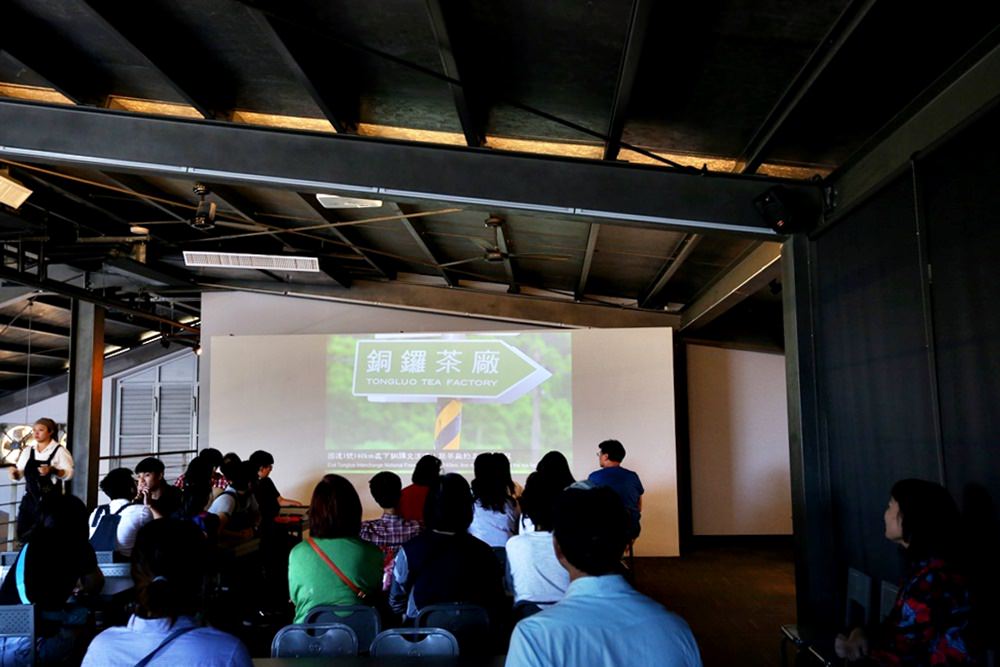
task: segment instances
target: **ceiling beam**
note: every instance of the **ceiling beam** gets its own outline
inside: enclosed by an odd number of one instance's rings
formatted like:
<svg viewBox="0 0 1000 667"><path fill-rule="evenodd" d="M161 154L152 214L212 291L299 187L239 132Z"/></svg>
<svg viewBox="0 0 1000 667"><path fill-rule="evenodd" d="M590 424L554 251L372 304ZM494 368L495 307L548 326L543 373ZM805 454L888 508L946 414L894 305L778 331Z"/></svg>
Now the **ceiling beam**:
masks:
<svg viewBox="0 0 1000 667"><path fill-rule="evenodd" d="M53 348L52 347L39 349L38 346L33 346L5 341L0 338L0 352L4 352L12 354L20 354L49 359L66 361L69 357L69 345ZM4 326L0 325L0 330Z"/></svg>
<svg viewBox="0 0 1000 667"><path fill-rule="evenodd" d="M603 160L616 160L621 147L621 139L644 44L646 31L654 0L633 0L630 17L616 84L603 155Z"/></svg>
<svg viewBox="0 0 1000 667"><path fill-rule="evenodd" d="M637 300L639 307L647 308L657 295L661 292L701 241L703 236L695 234L689 234L682 237L672 252L670 257L658 273L657 277L653 281L640 295Z"/></svg>
<svg viewBox="0 0 1000 667"><path fill-rule="evenodd" d="M396 274L395 270L385 264L383 260L376 260L371 253L365 251L358 245L359 241L356 234L347 227L332 227L328 230L333 236L356 253L373 269L385 278L392 279ZM301 198L326 221L330 223L343 222L328 210L321 206L314 196L307 194L300 193Z"/></svg>
<svg viewBox="0 0 1000 667"><path fill-rule="evenodd" d="M794 78L781 95L775 105L755 132L750 141L737 158L734 171L747 174L755 172L763 162L775 137L802 100L830 65L875 4L877 0L852 0L846 7Z"/></svg>
<svg viewBox="0 0 1000 667"><path fill-rule="evenodd" d="M220 102L218 94L219 87L216 77L206 76L201 67L192 67L182 55L193 48L189 41L182 47L178 49L176 43L168 50L155 41L166 32L172 42L180 38L174 33L157 28L149 29L150 20L146 16L142 21L136 16L127 17L119 13L122 7L129 7L132 3L109 2L105 0L78 0L78 5L86 9L91 16L126 47L142 59L147 67L155 71L168 85L182 102L192 107L205 118L219 118L225 116L229 106Z"/></svg>
<svg viewBox="0 0 1000 667"><path fill-rule="evenodd" d="M310 38L282 20L254 9L247 8L267 38L271 48L278 54L300 85L309 95L326 118L338 133L355 133L359 115L360 96L348 82L352 81L354 76L344 62L342 52L340 58L331 58L321 63L309 52L306 45L311 43ZM324 48L329 48L329 44L324 44Z"/></svg>
<svg viewBox="0 0 1000 667"><path fill-rule="evenodd" d="M350 290L332 286L307 284L279 285L263 282L237 281L207 281L202 285L209 289L244 291L307 298L315 298L355 304L455 315L466 317L566 328L587 327L679 327L680 317L674 314L586 302L580 303L562 299L479 290L466 287L453 288L411 284L399 282L356 281Z"/></svg>
<svg viewBox="0 0 1000 667"><path fill-rule="evenodd" d="M615 162L598 162L553 156L470 150L432 144L290 131L281 129L170 118L0 99L0 157L57 164L87 164L94 168L282 188L302 192L367 193L393 200L452 202L496 210L526 210L615 225L636 225L688 231L724 231L762 239L779 239L753 207L753 200L777 183L820 205L822 196L819 184L734 174L698 173Z"/></svg>
<svg viewBox="0 0 1000 667"><path fill-rule="evenodd" d="M875 137L826 179L834 190L836 209L827 221L830 225L861 203L904 169L909 169L909 163L913 156L928 150L1000 99L1000 27L993 30L886 126L885 130Z"/></svg>
<svg viewBox="0 0 1000 667"><path fill-rule="evenodd" d="M0 29L0 48L12 55L15 59L50 83L52 87L75 104L103 105L111 91L112 86L106 71L94 65L87 55L76 50L60 35L31 15L18 9L15 3L4 3L4 17Z"/></svg>
<svg viewBox="0 0 1000 667"><path fill-rule="evenodd" d="M600 225L596 224L591 224L589 229L586 249L580 275L574 295L575 300L579 301L582 300L590 272L600 229Z"/></svg>
<svg viewBox="0 0 1000 667"><path fill-rule="evenodd" d="M496 228L496 235L498 248L503 258L502 262L509 286L508 293L517 294L520 290L520 286L515 276L513 265L510 259L509 255L511 251L510 247L508 234L505 221L501 221Z"/></svg>
<svg viewBox="0 0 1000 667"><path fill-rule="evenodd" d="M426 0L427 11L445 76L449 78L449 84L458 117L468 146L480 147L484 144L485 133L480 120L483 115L473 108L469 92L468 79L463 77L457 62L451 37L441 0Z"/></svg>
<svg viewBox="0 0 1000 667"><path fill-rule="evenodd" d="M458 281L452 273L440 266L441 260L428 244L425 238L425 229L422 221L418 219L402 218L400 221L429 263L433 264L438 272L450 287L458 286ZM404 215L416 212L414 207L392 203L391 207L395 209L399 214Z"/></svg>
<svg viewBox="0 0 1000 667"><path fill-rule="evenodd" d="M54 295L50 296L40 296L32 298L34 301L49 307L57 309L69 315L72 310L72 302L69 298ZM130 319L128 316L123 317L114 313L109 311L105 316L105 320L109 323L115 326L122 326L134 329L137 334L149 330L150 326L146 324L137 323L134 319Z"/></svg>
<svg viewBox="0 0 1000 667"><path fill-rule="evenodd" d="M778 243L761 243L734 266L704 290L681 314L681 331L686 332L695 330L704 326L753 294L781 275L780 265L782 245Z"/></svg>
<svg viewBox="0 0 1000 667"><path fill-rule="evenodd" d="M27 362L22 362L0 361L0 373L6 373L17 374L21 376L42 377L55 375L64 372L63 368L47 371L43 371L39 372L39 369L33 369L29 372Z"/></svg>

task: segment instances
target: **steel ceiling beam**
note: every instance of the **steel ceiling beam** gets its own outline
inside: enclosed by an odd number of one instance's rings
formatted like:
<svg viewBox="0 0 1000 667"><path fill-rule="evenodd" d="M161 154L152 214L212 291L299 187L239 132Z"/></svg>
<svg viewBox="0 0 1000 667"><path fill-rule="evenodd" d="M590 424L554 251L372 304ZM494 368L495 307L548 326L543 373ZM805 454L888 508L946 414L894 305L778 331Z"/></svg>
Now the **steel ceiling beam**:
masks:
<svg viewBox="0 0 1000 667"><path fill-rule="evenodd" d="M333 69L330 62L316 63L314 58L310 56L304 45L309 43L309 37L300 33L292 26L254 9L247 8L267 38L271 48L278 54L299 84L309 95L326 118L338 133L352 133L356 131L359 113L359 97L355 92L345 94L344 78L352 76L343 65ZM330 73L336 69L336 78Z"/></svg>
<svg viewBox="0 0 1000 667"><path fill-rule="evenodd" d="M603 160L616 160L621 147L621 139L644 44L646 31L654 0L633 0L626 38L624 44L609 122L603 155Z"/></svg>
<svg viewBox="0 0 1000 667"><path fill-rule="evenodd" d="M0 102L0 157L56 164L86 164L94 168L290 189L299 192L337 192L373 195L392 200L452 202L493 210L526 210L615 225L639 225L686 231L724 231L764 239L779 238L754 209L753 200L778 182L819 204L823 198L818 184L732 174L705 174L614 162L599 162L553 156L470 150L433 144L300 132L254 126L140 115L112 111L4 100Z"/></svg>
<svg viewBox="0 0 1000 667"><path fill-rule="evenodd" d="M508 291L516 295L520 290L520 285L515 275L513 265L510 259L509 255L511 251L508 234L506 230L506 222L504 220L496 227L498 248L503 257L502 262L509 286Z"/></svg>
<svg viewBox="0 0 1000 667"><path fill-rule="evenodd" d="M747 174L755 172L762 163L775 137L796 108L833 61L875 4L877 0L852 0L838 18L792 81L781 95L775 105L736 160L734 171Z"/></svg>
<svg viewBox="0 0 1000 667"><path fill-rule="evenodd" d="M704 326L781 275L781 259L782 245L778 243L761 243L733 267L722 275L702 292L682 313L681 331L690 331Z"/></svg>
<svg viewBox="0 0 1000 667"><path fill-rule="evenodd" d="M580 301L583 297L587 281L588 281L600 229L600 225L596 224L591 224L589 229L586 249L580 275L574 295L575 300Z"/></svg>
<svg viewBox="0 0 1000 667"><path fill-rule="evenodd" d="M391 279L395 277L395 270L384 264L382 260L377 260L369 253L358 246L359 240L354 232L347 227L342 228L332 227L328 230L333 236L356 253L374 270L383 277ZM300 193L301 198L326 221L332 223L342 222L329 211L321 206L314 196Z"/></svg>
<svg viewBox="0 0 1000 667"><path fill-rule="evenodd" d="M426 8L444 72L448 79L457 114L468 146L479 147L484 143L485 133L479 120L482 115L477 112L470 100L468 79L463 77L457 62L448 26L441 0L426 0Z"/></svg>
<svg viewBox="0 0 1000 667"><path fill-rule="evenodd" d="M458 286L458 280L446 269L440 266L441 260L428 244L425 239L425 229L422 221L416 219L402 218L400 222L414 241L428 262L435 265L438 272L450 287ZM415 208L397 204L391 205L399 213L403 215L416 212Z"/></svg>
<svg viewBox="0 0 1000 667"><path fill-rule="evenodd" d="M695 234L689 234L682 238L672 252L670 258L662 268L655 279L640 295L637 300L639 307L644 308L649 307L650 303L665 287L702 240L702 236Z"/></svg>
<svg viewBox="0 0 1000 667"><path fill-rule="evenodd" d="M30 354L33 358L38 357L49 359L65 361L69 358L69 350L68 345L64 347L43 349L38 349L37 346L30 346L22 344L4 341L0 338L0 352L5 352L13 354L22 354L26 355ZM0 325L1 330L4 325Z"/></svg>

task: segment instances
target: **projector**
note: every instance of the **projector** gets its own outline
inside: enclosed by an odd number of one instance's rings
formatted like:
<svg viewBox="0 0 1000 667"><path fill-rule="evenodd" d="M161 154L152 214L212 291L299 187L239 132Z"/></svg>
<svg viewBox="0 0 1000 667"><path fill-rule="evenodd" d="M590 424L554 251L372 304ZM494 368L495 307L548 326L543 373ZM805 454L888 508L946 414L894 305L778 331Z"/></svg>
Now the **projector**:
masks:
<svg viewBox="0 0 1000 667"><path fill-rule="evenodd" d="M17 210L31 194L33 191L11 178L6 171L0 171L0 203Z"/></svg>

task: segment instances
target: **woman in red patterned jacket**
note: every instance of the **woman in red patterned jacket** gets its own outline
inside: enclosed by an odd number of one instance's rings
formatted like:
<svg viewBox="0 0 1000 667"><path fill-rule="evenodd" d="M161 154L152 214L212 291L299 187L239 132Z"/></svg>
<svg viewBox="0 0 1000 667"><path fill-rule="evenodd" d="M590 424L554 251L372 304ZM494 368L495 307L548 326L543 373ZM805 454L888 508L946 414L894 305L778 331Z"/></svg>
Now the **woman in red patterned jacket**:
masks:
<svg viewBox="0 0 1000 667"><path fill-rule="evenodd" d="M900 667L970 665L975 664L968 645L971 610L969 586L961 567L960 515L950 493L939 484L917 479L905 479L894 484L884 517L886 538L903 547L908 569L892 610L870 643L860 628L852 631L848 637L838 636L836 644L837 655L851 660L863 659L868 664Z"/></svg>

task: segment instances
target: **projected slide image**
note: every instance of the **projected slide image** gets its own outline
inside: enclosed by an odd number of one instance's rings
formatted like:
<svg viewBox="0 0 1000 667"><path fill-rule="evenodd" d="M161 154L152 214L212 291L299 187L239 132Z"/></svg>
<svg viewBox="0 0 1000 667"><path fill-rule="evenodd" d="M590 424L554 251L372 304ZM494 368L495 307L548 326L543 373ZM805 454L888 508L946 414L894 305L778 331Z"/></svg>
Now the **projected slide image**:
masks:
<svg viewBox="0 0 1000 667"><path fill-rule="evenodd" d="M335 470L363 472L390 469L408 476L416 460L428 452L440 457L447 470L469 471L478 452L499 450L511 459L513 472L529 472L543 453L556 448L572 458L572 368L570 332L551 332L468 334L328 336L326 378L328 467Z"/></svg>

